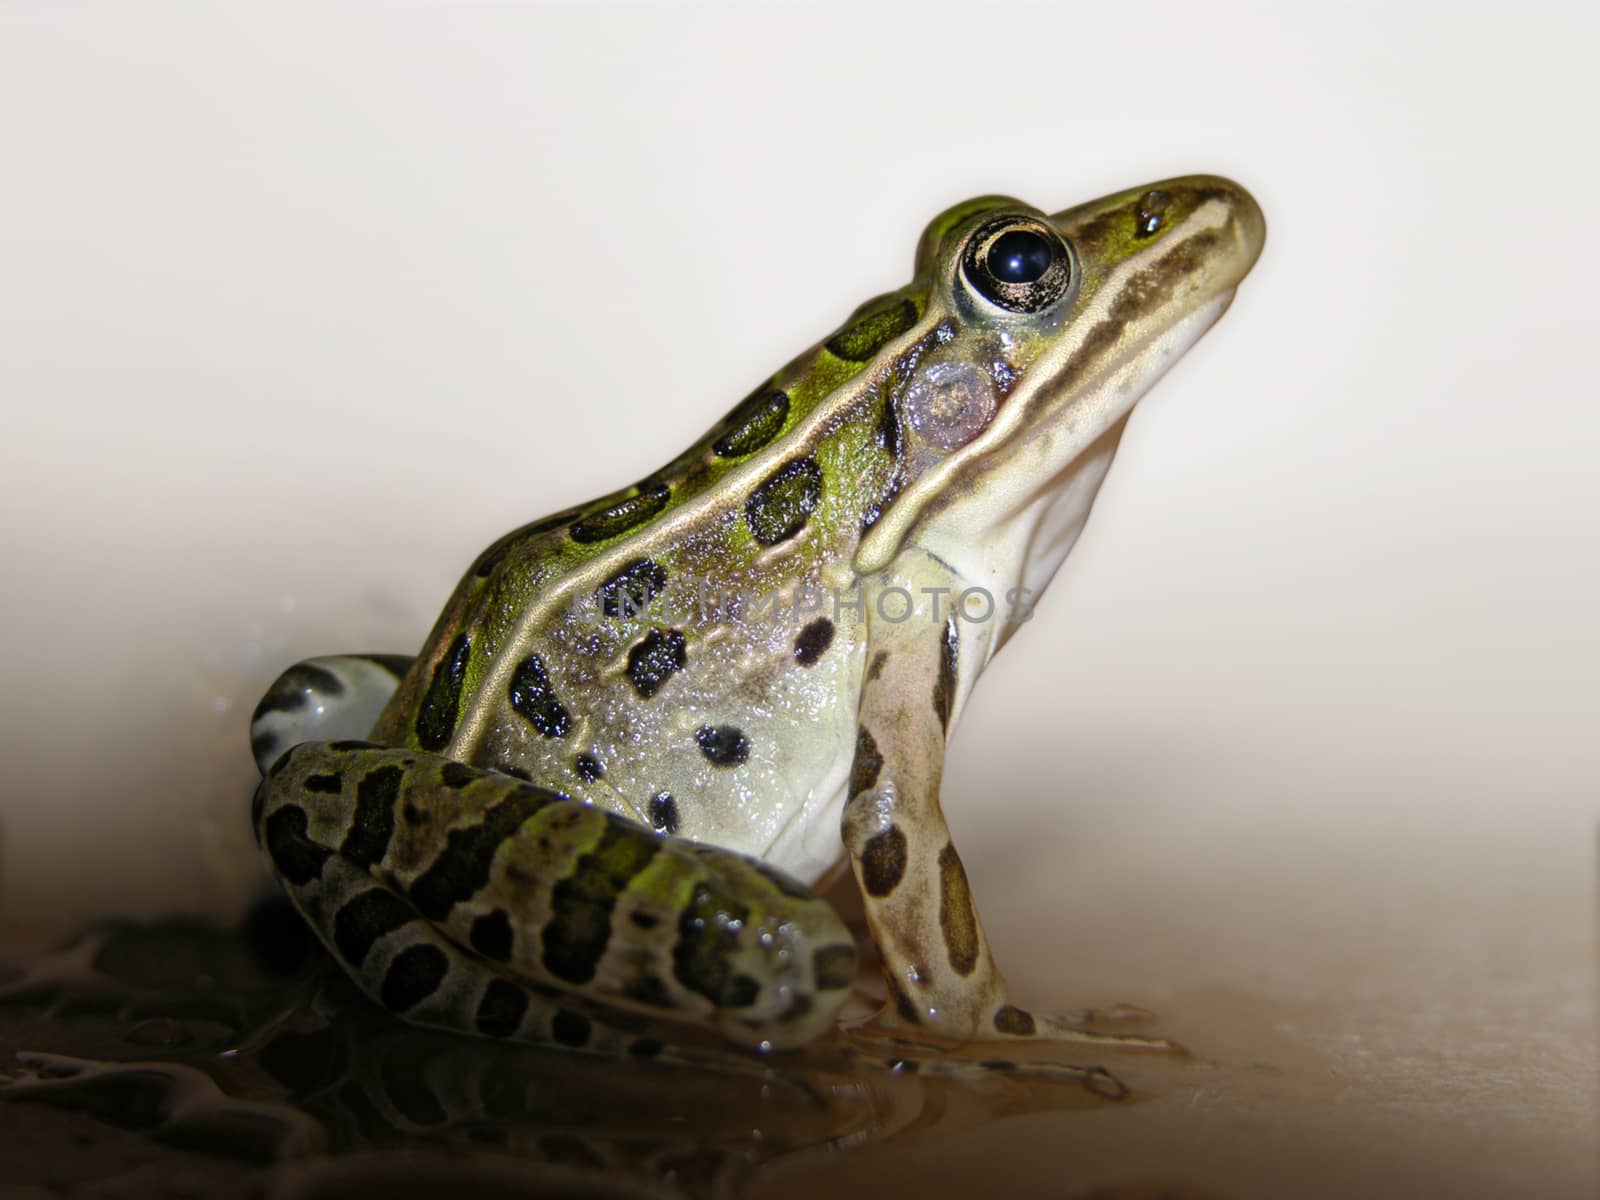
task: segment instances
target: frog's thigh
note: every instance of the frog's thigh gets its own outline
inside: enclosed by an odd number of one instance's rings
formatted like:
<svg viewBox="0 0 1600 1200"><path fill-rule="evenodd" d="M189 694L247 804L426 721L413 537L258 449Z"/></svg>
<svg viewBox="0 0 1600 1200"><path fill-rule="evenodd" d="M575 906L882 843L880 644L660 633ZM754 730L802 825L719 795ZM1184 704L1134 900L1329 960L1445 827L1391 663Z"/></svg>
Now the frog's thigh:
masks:
<svg viewBox="0 0 1600 1200"><path fill-rule="evenodd" d="M277 678L257 705L250 724L252 750L263 775L281 753L292 746L306 742L324 742L366 738L414 659L408 656L384 655L341 655L312 658L293 665Z"/></svg>
<svg viewBox="0 0 1600 1200"><path fill-rule="evenodd" d="M513 984L536 997L570 996L587 1011L613 1007L664 1020L703 1024L746 1044L798 1045L829 1028L854 979L854 947L847 930L826 903L758 861L657 833L611 813L518 780L425 753L353 743L299 745L275 762L256 793L256 834L292 898L321 938L369 994L411 1021L482 1033L482 1008L494 991L503 1007ZM500 1035L551 1041L537 1014L535 1026Z"/></svg>

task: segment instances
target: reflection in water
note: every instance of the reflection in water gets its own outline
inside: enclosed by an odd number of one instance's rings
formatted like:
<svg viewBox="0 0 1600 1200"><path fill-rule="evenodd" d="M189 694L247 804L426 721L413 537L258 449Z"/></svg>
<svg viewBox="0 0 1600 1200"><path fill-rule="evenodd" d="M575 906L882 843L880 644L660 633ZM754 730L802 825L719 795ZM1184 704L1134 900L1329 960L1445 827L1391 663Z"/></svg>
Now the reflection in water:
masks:
<svg viewBox="0 0 1600 1200"><path fill-rule="evenodd" d="M893 1139L909 1142L1018 1112L1106 1107L1109 1076L1045 1084L1001 1077L939 1078L851 1055L841 1042L767 1060L732 1053L725 1069L661 1062L627 1062L428 1032L394 1021L367 1002L326 958L285 905L262 905L237 933L179 922L101 929L19 971L0 990L0 1093L7 1125L34 1139L36 1177L5 1180L105 1195L196 1194L239 1188L276 1197L526 1195L637 1197L736 1197L748 1194L768 1167Z"/></svg>

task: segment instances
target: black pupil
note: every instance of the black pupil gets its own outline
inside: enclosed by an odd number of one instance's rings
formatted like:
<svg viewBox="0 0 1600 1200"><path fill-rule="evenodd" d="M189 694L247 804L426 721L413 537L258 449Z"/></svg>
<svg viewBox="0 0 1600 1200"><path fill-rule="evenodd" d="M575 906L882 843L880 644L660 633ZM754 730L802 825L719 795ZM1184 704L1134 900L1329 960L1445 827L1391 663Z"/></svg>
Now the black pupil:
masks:
<svg viewBox="0 0 1600 1200"><path fill-rule="evenodd" d="M999 282L1014 284L1028 284L1036 281L1044 275L1052 261L1052 246L1040 233L1025 229L1015 229L1000 235L990 246L986 261L989 272Z"/></svg>

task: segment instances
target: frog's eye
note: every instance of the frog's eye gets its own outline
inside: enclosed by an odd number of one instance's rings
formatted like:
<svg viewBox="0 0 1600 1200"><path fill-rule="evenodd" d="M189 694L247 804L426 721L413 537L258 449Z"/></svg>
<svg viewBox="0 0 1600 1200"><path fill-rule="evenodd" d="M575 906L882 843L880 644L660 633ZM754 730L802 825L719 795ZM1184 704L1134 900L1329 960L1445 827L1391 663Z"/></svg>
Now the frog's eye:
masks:
<svg viewBox="0 0 1600 1200"><path fill-rule="evenodd" d="M1067 294L1073 282L1073 256L1066 242L1050 224L1035 217L1012 215L994 219L976 230L969 239L961 262L961 273L969 287L994 304L1010 312L1031 314L1043 311Z"/></svg>

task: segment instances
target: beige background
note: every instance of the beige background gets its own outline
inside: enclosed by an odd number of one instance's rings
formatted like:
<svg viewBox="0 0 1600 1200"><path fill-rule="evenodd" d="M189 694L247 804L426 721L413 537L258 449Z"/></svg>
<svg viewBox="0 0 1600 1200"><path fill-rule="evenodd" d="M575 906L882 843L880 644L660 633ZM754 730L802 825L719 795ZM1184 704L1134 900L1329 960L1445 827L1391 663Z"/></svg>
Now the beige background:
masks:
<svg viewBox="0 0 1600 1200"><path fill-rule="evenodd" d="M237 913L262 882L244 817L250 779L244 724L260 687L296 656L346 649L413 650L459 570L506 527L643 475L863 298L904 281L921 224L950 201L998 189L1050 208L1180 171L1221 171L1249 185L1269 216L1268 249L1231 312L1137 413L1088 533L1039 615L982 683L954 747L947 803L995 944L1028 996L1067 1004L1127 997L1314 1046L1315 1111L1360 1143L1367 1113L1394 1115L1393 1146L1419 1146L1486 1191L1538 1175L1555 1195L1592 1187L1597 611L1600 426L1594 377L1594 11L1526 3L1505 12L1391 3L1303 11L1233 2L728 11L696 7L74 5L0 5L0 485L5 689L0 704L0 930L12 948L60 935L96 914Z"/></svg>

